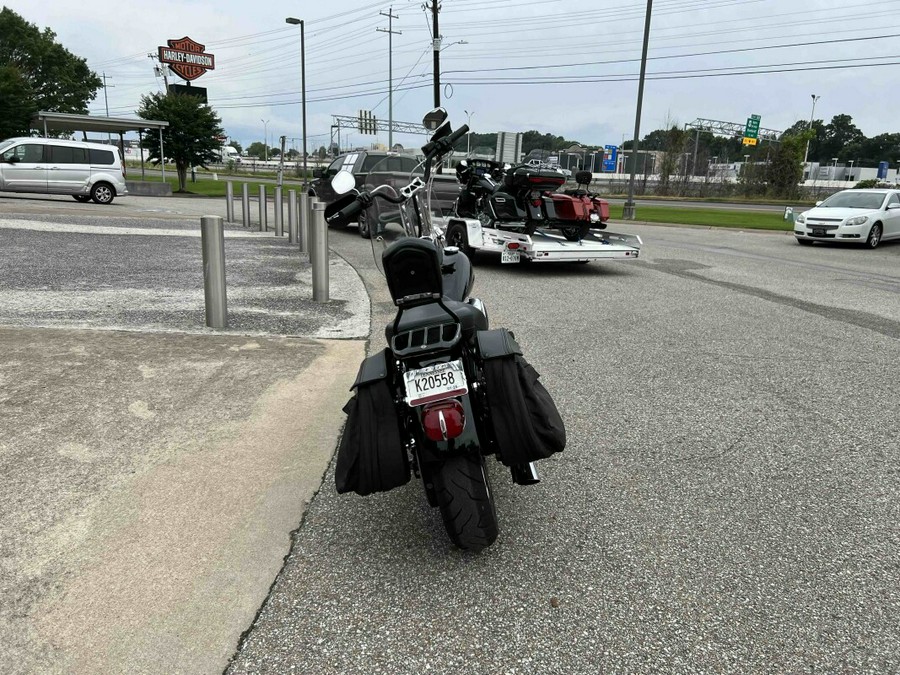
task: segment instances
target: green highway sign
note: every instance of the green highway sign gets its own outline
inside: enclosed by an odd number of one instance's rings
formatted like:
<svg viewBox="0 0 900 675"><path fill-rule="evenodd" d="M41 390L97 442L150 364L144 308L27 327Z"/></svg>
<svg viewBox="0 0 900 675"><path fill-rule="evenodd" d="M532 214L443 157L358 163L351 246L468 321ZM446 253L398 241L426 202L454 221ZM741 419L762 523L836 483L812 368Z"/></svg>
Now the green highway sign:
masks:
<svg viewBox="0 0 900 675"><path fill-rule="evenodd" d="M751 138L755 139L758 138L761 117L758 115L752 115L747 121L744 134L744 138Z"/></svg>

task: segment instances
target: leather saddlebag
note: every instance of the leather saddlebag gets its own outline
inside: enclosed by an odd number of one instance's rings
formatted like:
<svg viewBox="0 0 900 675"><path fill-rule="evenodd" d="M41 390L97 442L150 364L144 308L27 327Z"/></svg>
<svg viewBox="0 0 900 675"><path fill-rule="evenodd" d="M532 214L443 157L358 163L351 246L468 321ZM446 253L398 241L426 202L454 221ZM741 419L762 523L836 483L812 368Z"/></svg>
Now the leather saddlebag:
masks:
<svg viewBox="0 0 900 675"><path fill-rule="evenodd" d="M355 492L363 496L392 489L408 483L411 475L408 457L402 441L400 422L394 404L392 392L387 377L387 349L364 360L353 388L355 393L342 410L349 416L339 444L335 475L337 493Z"/></svg>
<svg viewBox="0 0 900 675"><path fill-rule="evenodd" d="M563 450L566 442L564 423L552 398L539 380L539 374L525 359L512 333L504 329L477 332L477 341L486 383L486 390L492 427L498 444L501 462L508 466L541 460Z"/></svg>

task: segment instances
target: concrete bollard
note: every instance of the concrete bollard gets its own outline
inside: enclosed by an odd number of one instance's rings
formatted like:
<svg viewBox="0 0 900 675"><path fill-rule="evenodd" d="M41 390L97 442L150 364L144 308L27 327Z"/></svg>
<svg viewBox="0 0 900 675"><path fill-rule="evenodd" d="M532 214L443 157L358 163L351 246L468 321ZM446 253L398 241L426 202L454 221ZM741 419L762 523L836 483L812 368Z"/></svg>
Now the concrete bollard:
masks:
<svg viewBox="0 0 900 675"><path fill-rule="evenodd" d="M305 192L301 192L300 197L300 203L298 211L298 239L299 249L301 253L309 253L309 229L311 208L311 204L315 198L311 197Z"/></svg>
<svg viewBox="0 0 900 675"><path fill-rule="evenodd" d="M208 327L220 329L228 326L225 269L224 232L224 225L222 217L216 216L202 216L201 221L201 239L204 281L206 323Z"/></svg>
<svg viewBox="0 0 900 675"><path fill-rule="evenodd" d="M274 190L274 221L275 237L283 237L283 189L281 186L277 186Z"/></svg>
<svg viewBox="0 0 900 675"><path fill-rule="evenodd" d="M267 202L266 189L265 185L259 185L259 218L258 231L262 232L267 231Z"/></svg>
<svg viewBox="0 0 900 675"><path fill-rule="evenodd" d="M296 190L288 190L288 229L289 243L293 244L297 243L298 226L297 217L297 195Z"/></svg>
<svg viewBox="0 0 900 675"><path fill-rule="evenodd" d="M317 200L312 205L312 215L309 233L310 237L309 245L312 274L313 300L317 302L329 302L329 264L328 231L324 215L325 203Z"/></svg>
<svg viewBox="0 0 900 675"><path fill-rule="evenodd" d="M243 226L249 228L250 226L250 213L249 190L248 184L245 181L242 185L242 212Z"/></svg>
<svg viewBox="0 0 900 675"><path fill-rule="evenodd" d="M233 181L226 181L226 222L230 223L234 223L234 196Z"/></svg>

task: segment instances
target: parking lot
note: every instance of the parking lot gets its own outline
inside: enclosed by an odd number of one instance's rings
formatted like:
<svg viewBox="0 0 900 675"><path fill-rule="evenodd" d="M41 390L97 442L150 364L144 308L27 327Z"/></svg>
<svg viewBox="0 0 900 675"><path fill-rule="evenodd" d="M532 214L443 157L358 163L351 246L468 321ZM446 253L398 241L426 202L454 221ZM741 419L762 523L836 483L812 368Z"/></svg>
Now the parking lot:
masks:
<svg viewBox="0 0 900 675"><path fill-rule="evenodd" d="M478 556L454 551L416 481L393 492L364 498L334 493L332 468L306 508L297 498L275 503L271 538L292 543L286 560L252 576L258 595L243 597L236 613L222 594L204 593L204 564L194 584L189 560L221 555L221 538L190 548L168 603L145 615L119 584L106 585L103 602L127 604L129 623L97 631L98 639L79 646L74 618L89 616L75 602L110 580L99 566L74 564L56 577L40 566L44 538L36 534L11 560L25 570L33 596L3 621L34 631L11 647L40 666L94 663L118 670L164 672L228 668L228 672L389 673L806 672L891 672L900 668L900 606L897 364L900 357L900 245L888 242L874 252L847 246L799 247L790 234L619 224L610 227L641 236L645 245L638 262L503 266L488 256L477 259L475 294L486 301L492 325L511 328L558 404L569 431L567 451L539 464L540 486L515 487L500 464L490 466L501 531L497 544ZM140 263L154 252L141 241L164 237L123 231L121 248L136 264L92 273L91 255L113 256L87 227L117 227L60 200L0 199L0 324L29 332L30 343L52 345L40 331L109 326L155 335L171 324L171 340L187 333L188 266L172 248L156 251L171 269ZM305 327L296 334L321 337L316 326L344 325L357 352L341 354L353 371L367 336L376 350L392 308L369 245L351 229L331 232L331 246L372 300L361 316L348 291L323 319L290 292L303 265L273 241L265 265L274 265L279 292L268 294L244 231L234 229L235 282L257 290L236 294L237 313L270 317L217 339L248 343L247 333L285 367L286 322ZM223 423L246 414L235 398L262 399L273 385L269 364L227 360L214 364L207 404L223 411L204 422L226 445L234 428ZM165 438L173 459L192 460L196 471L220 465L218 457L185 451L190 422L173 411L140 429L148 445ZM142 215L137 229L178 230L210 206L177 200ZM121 487L166 464L150 456L91 493L122 498ZM104 525L66 501L56 517L96 537ZM43 266L48 232L26 222L51 223L71 254ZM19 481L46 465L72 460L27 444L36 460L20 462ZM337 408L346 400L346 382L318 377L315 390ZM98 550L55 529L56 547L89 556ZM166 556L149 559L135 583L149 575L164 589ZM73 397L54 397L52 410L71 416L92 406ZM47 427L42 415L19 416L15 440ZM242 569L215 557L231 592L242 588ZM239 513L227 513L220 531L223 537L249 532ZM171 378L171 390L190 403L191 378ZM316 358L317 342L308 341L291 377ZM103 406L95 408L86 435L103 430ZM322 429L326 458L333 450L338 428ZM285 462L266 465L270 476L290 466L290 443L285 440ZM154 494L147 489L137 513L154 514ZM228 483L250 501L260 484ZM83 294L93 298L67 317L66 306ZM126 573L128 557L115 557L110 574ZM3 373L24 357L8 348ZM118 447L137 448L139 436L125 435ZM71 472L53 483L76 490ZM92 453L68 446L90 468ZM257 420L259 425L286 424L286 416ZM61 366L40 381L50 391ZM179 421L181 445L164 421ZM144 314L140 297L158 297ZM210 437L196 430L191 449ZM70 289L72 276L93 287ZM30 389L28 400L40 402L39 389ZM3 509L20 508L6 494ZM230 631L214 630L227 617Z"/></svg>

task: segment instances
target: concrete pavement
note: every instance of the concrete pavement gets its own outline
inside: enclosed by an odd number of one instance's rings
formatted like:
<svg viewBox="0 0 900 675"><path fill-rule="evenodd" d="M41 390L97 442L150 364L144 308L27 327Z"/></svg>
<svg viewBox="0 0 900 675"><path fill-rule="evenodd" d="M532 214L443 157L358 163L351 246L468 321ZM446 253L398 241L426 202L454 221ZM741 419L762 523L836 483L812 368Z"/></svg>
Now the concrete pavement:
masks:
<svg viewBox="0 0 900 675"><path fill-rule="evenodd" d="M61 198L0 197L0 476L0 667L5 672L221 672L262 603L330 461L344 416L341 410L365 348L369 325L368 296L354 269L336 255L331 261L333 301L324 306L311 303L309 260L281 238L230 227L225 241L231 327L221 332L204 328L198 215L225 212L222 200L128 198L102 208Z"/></svg>

